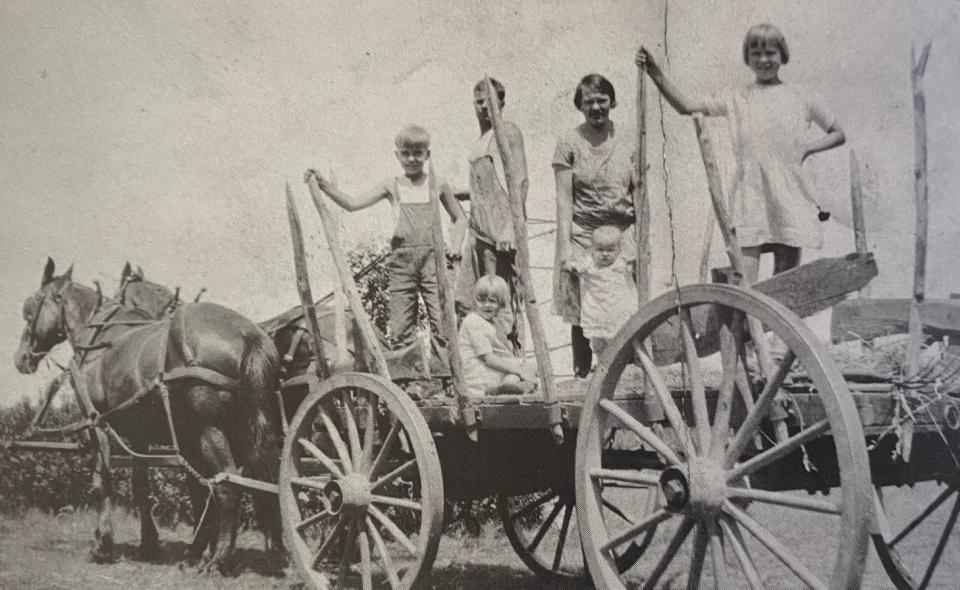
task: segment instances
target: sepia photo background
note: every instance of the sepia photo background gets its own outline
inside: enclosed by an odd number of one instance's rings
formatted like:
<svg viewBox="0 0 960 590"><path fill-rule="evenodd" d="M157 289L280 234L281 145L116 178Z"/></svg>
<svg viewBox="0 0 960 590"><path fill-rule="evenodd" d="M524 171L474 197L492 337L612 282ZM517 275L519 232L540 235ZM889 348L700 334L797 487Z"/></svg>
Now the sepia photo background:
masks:
<svg viewBox="0 0 960 590"><path fill-rule="evenodd" d="M660 60L681 90L705 96L751 79L741 57L742 36L750 25L767 20L783 30L792 54L780 77L807 89L837 116L848 138L845 147L812 157L805 166L824 208L833 212L822 251L804 251L805 260L853 251L849 206L848 148L861 160L869 245L881 270L869 289L874 297L908 297L911 288L914 244L913 115L910 85L911 44L934 43L926 73L930 215L927 293L934 298L960 291L960 207L960 117L956 116L960 83L960 3L952 0L907 1L602 1L478 2L471 0L264 2L49 2L25 0L0 3L0 358L0 406L35 393L52 372L25 378L13 368L24 299L37 289L47 255L85 285L97 280L112 294L125 261L142 266L148 279L180 288L187 299L206 286L205 299L225 304L259 322L297 304L283 186L289 181L301 204L315 296L335 287L325 244L301 178L306 167L334 173L340 186L352 194L401 171L393 154L393 134L409 122L430 130L435 168L458 186L467 186L467 156L478 131L471 104L473 84L487 72L507 86L505 115L525 133L530 182L528 213L532 218L553 219L555 198L551 162L556 136L583 120L571 102L576 81L589 72L603 73L616 85L618 105L611 115L622 132L635 130L636 48L643 42ZM672 209L677 278L683 283L696 282L709 198L691 121L665 108L650 84L648 132L654 295L670 287L672 252L668 209ZM385 204L374 210L340 216L346 246L388 238L390 217ZM726 123L710 122L720 147L727 177L733 169ZM530 244L534 265L551 266L553 256L552 236ZM547 313L549 338L556 345L570 338L558 319ZM538 298L550 298L550 272L534 270ZM562 350L553 360L557 373L569 373L568 352ZM713 265L726 264L718 233L714 238ZM825 338L827 318L810 320ZM536 225L532 235L553 226Z"/></svg>

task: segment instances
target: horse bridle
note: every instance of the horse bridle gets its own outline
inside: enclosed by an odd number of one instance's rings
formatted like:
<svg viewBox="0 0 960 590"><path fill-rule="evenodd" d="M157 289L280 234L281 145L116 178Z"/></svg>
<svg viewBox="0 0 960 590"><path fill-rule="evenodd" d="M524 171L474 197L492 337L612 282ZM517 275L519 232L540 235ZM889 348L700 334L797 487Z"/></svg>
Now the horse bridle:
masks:
<svg viewBox="0 0 960 590"><path fill-rule="evenodd" d="M52 299L59 309L59 316L55 338L55 342L45 350L39 351L35 350L36 338L36 329L40 316L49 294L44 292L40 299L30 325L29 337L27 355L32 359L40 360L46 356L54 346L67 339L68 335L66 327L65 310L65 306L61 296L61 291L66 287L64 286L53 295Z"/></svg>

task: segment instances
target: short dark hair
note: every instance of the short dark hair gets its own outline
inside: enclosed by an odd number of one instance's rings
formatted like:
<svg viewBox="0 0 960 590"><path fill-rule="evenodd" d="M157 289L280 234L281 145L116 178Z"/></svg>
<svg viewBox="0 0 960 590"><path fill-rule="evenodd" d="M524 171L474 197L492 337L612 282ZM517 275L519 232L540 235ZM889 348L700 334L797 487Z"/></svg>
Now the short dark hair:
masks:
<svg viewBox="0 0 960 590"><path fill-rule="evenodd" d="M749 52L751 48L767 45L773 45L779 50L781 57L781 64L786 65L789 61L789 50L783 33L776 27L768 23L762 23L752 26L746 33L743 44L743 55L744 63L749 64Z"/></svg>
<svg viewBox="0 0 960 590"><path fill-rule="evenodd" d="M581 102L583 93L582 89L586 88L609 96L611 101L611 108L616 106L615 90L611 82L602 75L593 73L585 76L581 79L576 88L573 99L574 104L578 110L581 108Z"/></svg>
<svg viewBox="0 0 960 590"><path fill-rule="evenodd" d="M505 88L502 83L493 77L489 77L490 82L494 88L500 102L505 103ZM486 78L482 78L474 85L473 93L482 92L485 94L487 90L486 83Z"/></svg>

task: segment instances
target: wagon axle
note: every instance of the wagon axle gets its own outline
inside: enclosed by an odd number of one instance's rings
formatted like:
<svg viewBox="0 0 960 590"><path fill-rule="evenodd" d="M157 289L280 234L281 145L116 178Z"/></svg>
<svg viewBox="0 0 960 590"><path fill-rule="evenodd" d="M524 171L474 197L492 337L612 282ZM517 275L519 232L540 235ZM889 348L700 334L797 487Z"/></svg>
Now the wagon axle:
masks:
<svg viewBox="0 0 960 590"><path fill-rule="evenodd" d="M692 516L699 517L715 516L720 514L724 501L728 498L726 471L713 462L697 458L692 460L687 464L666 469L659 478L661 491L666 499L666 510L677 513L687 510Z"/></svg>

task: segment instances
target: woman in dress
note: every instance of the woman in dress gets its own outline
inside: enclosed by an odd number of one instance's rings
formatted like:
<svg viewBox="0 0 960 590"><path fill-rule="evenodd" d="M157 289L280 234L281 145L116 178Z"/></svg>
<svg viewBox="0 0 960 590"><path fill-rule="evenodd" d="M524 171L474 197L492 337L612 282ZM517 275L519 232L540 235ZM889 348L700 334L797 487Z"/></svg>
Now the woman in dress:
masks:
<svg viewBox="0 0 960 590"><path fill-rule="evenodd" d="M636 251L633 224L635 220L632 193L637 182L635 167L636 151L632 135L619 129L610 118L610 111L617 106L614 86L600 74L588 74L577 85L573 99L574 105L583 114L584 122L564 134L558 139L552 165L555 173L557 208L557 227L553 311L571 325L571 341L575 376L584 377L589 373L592 363L592 352L589 341L582 332L580 310L581 299L579 278L574 271L575 261L587 255L593 230L602 226L615 226L623 235L623 251L628 262L634 263Z"/></svg>

